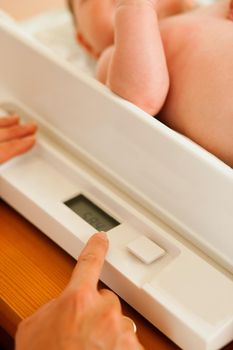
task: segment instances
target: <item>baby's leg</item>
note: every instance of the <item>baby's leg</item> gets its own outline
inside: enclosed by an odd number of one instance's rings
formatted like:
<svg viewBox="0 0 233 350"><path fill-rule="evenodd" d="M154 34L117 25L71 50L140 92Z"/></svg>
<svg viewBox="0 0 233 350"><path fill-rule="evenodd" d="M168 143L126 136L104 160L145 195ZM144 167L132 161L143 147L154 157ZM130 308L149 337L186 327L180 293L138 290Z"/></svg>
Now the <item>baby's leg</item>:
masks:
<svg viewBox="0 0 233 350"><path fill-rule="evenodd" d="M156 0L118 0L115 16L115 40L113 48L103 53L98 66L97 77L108 85L112 91L124 98L135 104L150 114L154 115L160 110L165 100L168 91L169 81L165 56L161 39L155 7L157 2Z"/></svg>

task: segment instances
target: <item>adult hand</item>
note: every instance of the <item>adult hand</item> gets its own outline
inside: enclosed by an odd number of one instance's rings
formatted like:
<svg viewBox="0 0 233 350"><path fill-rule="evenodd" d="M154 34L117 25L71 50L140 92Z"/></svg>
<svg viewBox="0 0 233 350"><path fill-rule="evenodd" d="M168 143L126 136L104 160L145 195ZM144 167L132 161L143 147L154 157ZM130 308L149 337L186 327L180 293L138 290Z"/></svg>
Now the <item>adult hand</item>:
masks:
<svg viewBox="0 0 233 350"><path fill-rule="evenodd" d="M31 148L35 144L35 139L34 135L37 128L35 124L33 123L22 125L19 124L19 117L15 115L0 117L0 164L12 158L25 152Z"/></svg>
<svg viewBox="0 0 233 350"><path fill-rule="evenodd" d="M16 336L16 350L39 350L43 349L56 350L142 350L143 348L139 343L132 327L124 321L119 300L115 294L108 290L97 290L97 285L104 260L108 247L108 241L105 233L100 232L91 237L81 254L68 285L62 294L56 299L50 302L41 308L33 315L20 324Z"/></svg>

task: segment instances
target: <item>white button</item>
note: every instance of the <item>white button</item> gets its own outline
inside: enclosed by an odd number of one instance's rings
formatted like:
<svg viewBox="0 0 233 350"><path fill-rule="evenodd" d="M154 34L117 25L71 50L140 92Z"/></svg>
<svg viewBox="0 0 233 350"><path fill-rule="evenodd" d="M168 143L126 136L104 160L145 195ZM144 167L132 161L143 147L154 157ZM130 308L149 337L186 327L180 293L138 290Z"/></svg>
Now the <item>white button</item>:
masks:
<svg viewBox="0 0 233 350"><path fill-rule="evenodd" d="M133 241L131 241L127 246L127 247L130 251L132 253L143 262L147 264L149 264L156 260L165 254L165 251L161 248L155 243L151 240L145 236L140 236Z"/></svg>

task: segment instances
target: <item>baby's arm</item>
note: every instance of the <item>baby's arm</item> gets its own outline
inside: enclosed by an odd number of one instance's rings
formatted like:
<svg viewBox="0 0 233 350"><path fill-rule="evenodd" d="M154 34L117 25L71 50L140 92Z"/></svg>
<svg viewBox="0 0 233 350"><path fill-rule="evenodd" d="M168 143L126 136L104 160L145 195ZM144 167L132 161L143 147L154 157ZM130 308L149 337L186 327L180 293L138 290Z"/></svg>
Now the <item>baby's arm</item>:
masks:
<svg viewBox="0 0 233 350"><path fill-rule="evenodd" d="M167 67L163 48L158 25L157 15L155 9L157 0L118 0L115 18L115 39L114 46L105 50L100 58L97 69L97 78L108 86L112 91L135 104L151 115L157 114L161 108L165 100L169 85L169 81Z"/></svg>

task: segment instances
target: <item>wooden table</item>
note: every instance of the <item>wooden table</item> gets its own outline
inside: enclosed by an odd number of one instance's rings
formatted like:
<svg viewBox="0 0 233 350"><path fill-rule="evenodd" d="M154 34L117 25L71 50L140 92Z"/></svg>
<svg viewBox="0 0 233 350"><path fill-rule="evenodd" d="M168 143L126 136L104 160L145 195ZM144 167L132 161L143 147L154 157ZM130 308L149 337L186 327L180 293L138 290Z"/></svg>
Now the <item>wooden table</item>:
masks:
<svg viewBox="0 0 233 350"><path fill-rule="evenodd" d="M3 329L0 338L4 338L3 330L13 337L15 333L18 323L23 319L33 313L36 309L49 300L58 296L66 285L70 277L73 268L75 264L75 260L71 257L20 215L0 199L0 274L1 278L0 299L0 326ZM147 350L174 350L179 348L174 344L127 304L122 301L123 313L133 319L137 326L138 331L137 333L140 340Z"/></svg>

